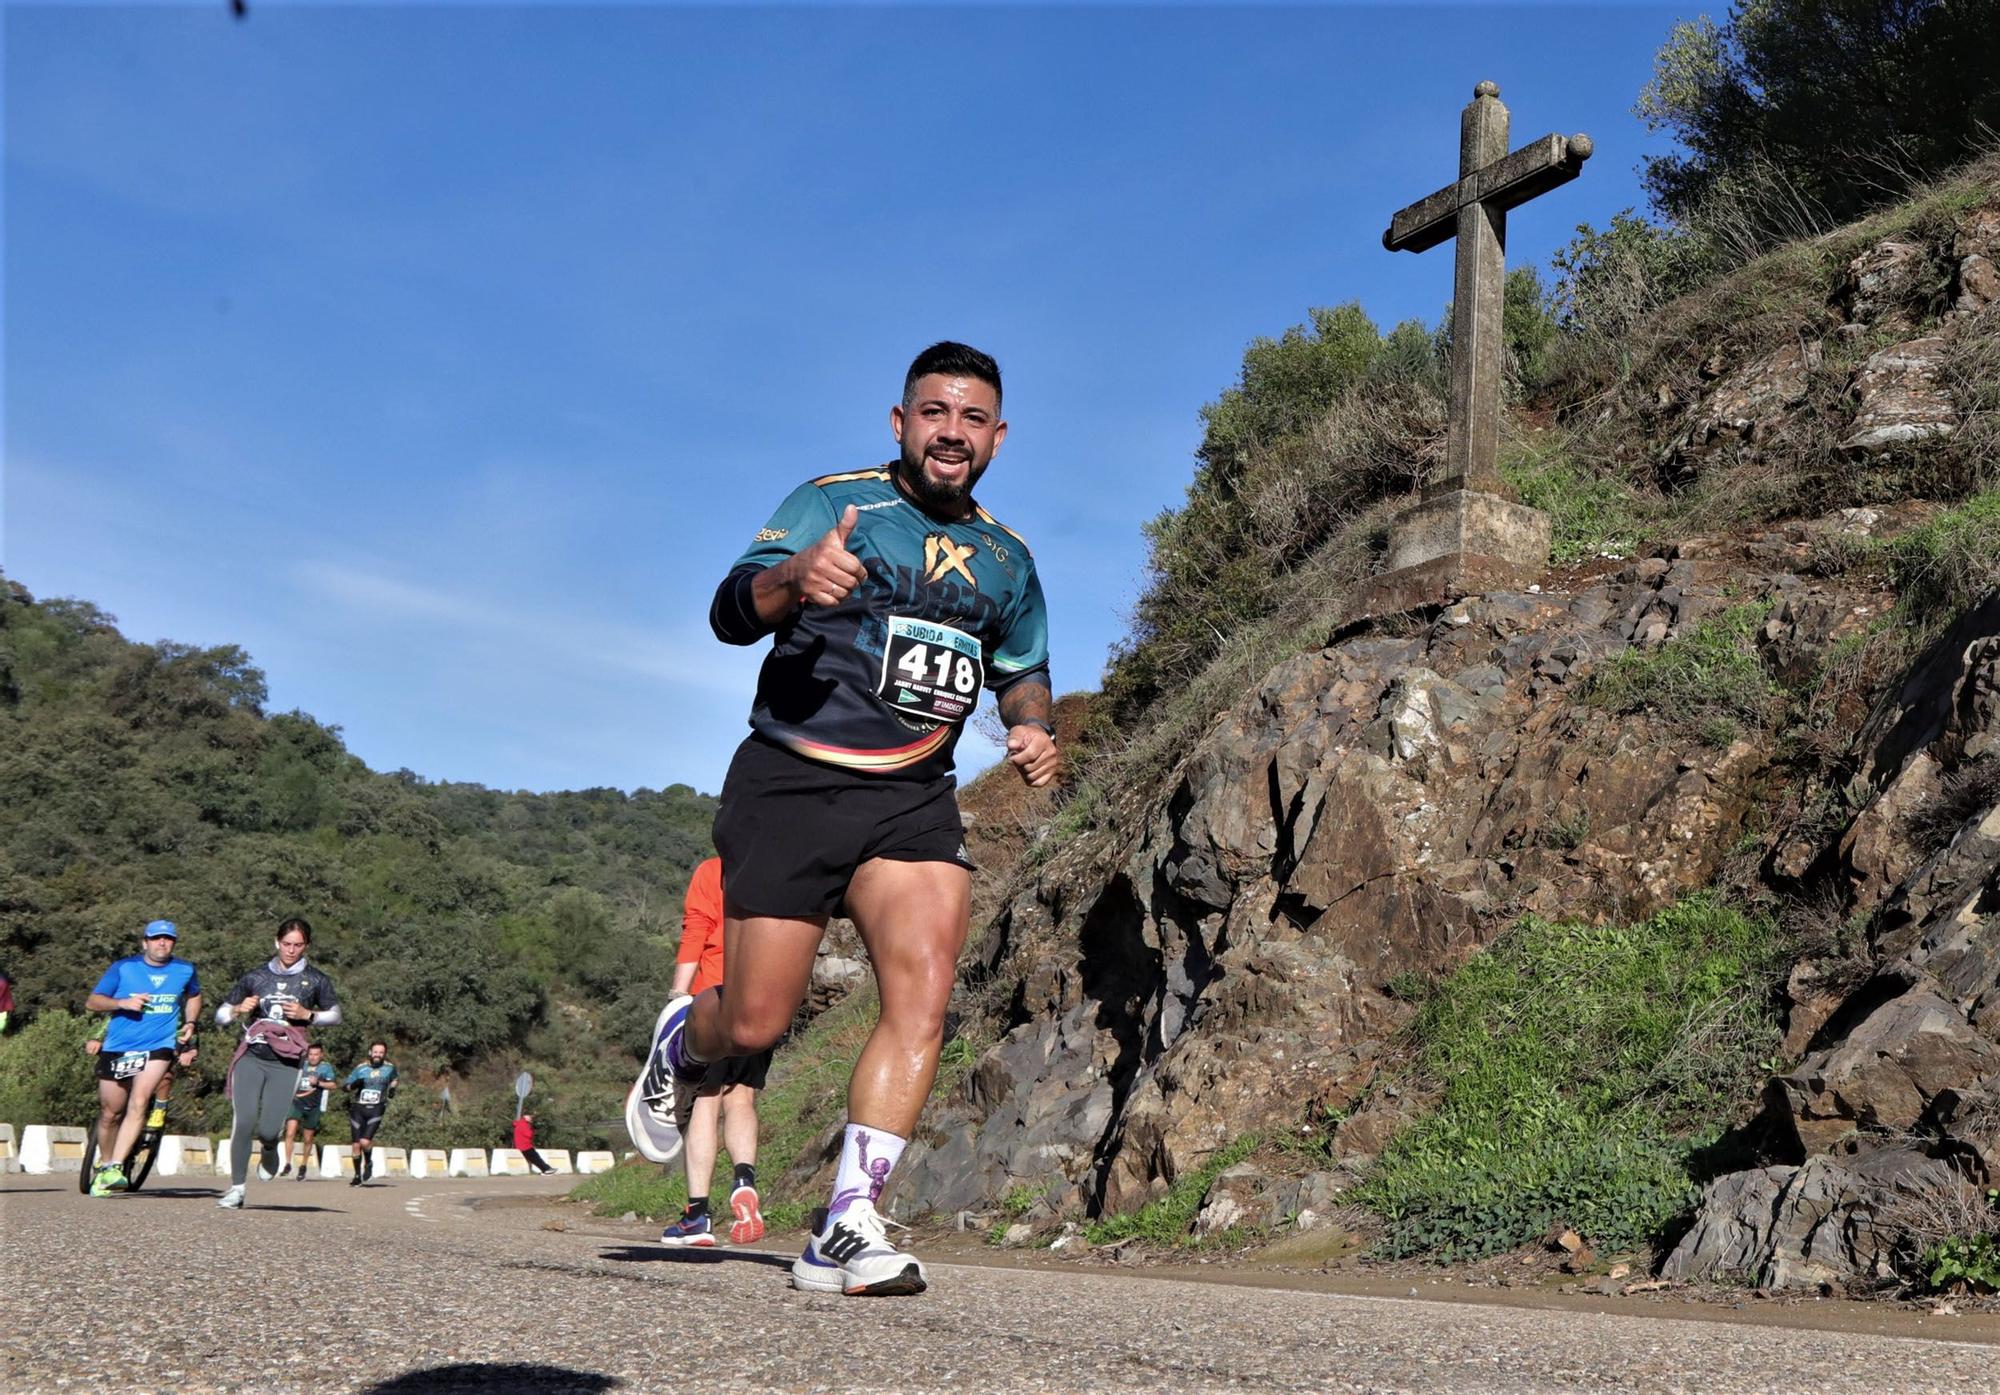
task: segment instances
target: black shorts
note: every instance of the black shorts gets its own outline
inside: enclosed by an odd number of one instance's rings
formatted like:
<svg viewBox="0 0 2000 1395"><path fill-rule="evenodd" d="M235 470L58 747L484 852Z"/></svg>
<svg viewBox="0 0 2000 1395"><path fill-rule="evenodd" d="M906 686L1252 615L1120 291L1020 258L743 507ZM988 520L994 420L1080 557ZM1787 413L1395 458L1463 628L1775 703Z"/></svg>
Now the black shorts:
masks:
<svg viewBox="0 0 2000 1395"><path fill-rule="evenodd" d="M734 914L805 917L837 914L854 871L868 859L951 863L972 871L951 775L913 781L859 774L807 759L754 734L738 748L726 777L712 833L722 863L727 905Z"/></svg>
<svg viewBox="0 0 2000 1395"><path fill-rule="evenodd" d="M355 1141L372 1140L382 1124L385 1116L385 1112L376 1112L366 1113L350 1111L349 1121L351 1139Z"/></svg>
<svg viewBox="0 0 2000 1395"><path fill-rule="evenodd" d="M101 1081L129 1080L135 1078L146 1064L161 1061L171 1061L176 1055L175 1049L170 1047L143 1052L123 1052L101 1049L95 1055L95 1076ZM120 1062L125 1062L125 1069L120 1070ZM143 1054L144 1062L136 1061Z"/></svg>
<svg viewBox="0 0 2000 1395"><path fill-rule="evenodd" d="M743 1085L756 1090L764 1090L774 1051L768 1049L753 1055L724 1058L709 1064L697 1088L697 1093L711 1093L732 1085Z"/></svg>

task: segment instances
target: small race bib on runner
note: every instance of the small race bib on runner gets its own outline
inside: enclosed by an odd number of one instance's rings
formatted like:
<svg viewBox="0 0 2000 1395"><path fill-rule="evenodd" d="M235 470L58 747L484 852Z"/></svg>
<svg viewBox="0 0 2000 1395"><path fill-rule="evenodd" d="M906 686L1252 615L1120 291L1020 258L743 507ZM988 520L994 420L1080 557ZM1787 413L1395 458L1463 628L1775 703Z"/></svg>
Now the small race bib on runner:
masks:
<svg viewBox="0 0 2000 1395"><path fill-rule="evenodd" d="M950 723L962 722L977 706L983 675L983 653L978 639L948 625L905 617L890 617L878 695L897 712L921 719Z"/></svg>
<svg viewBox="0 0 2000 1395"><path fill-rule="evenodd" d="M130 1051L119 1054L113 1066L113 1078L124 1079L138 1074L148 1062L149 1056L148 1051Z"/></svg>
<svg viewBox="0 0 2000 1395"><path fill-rule="evenodd" d="M359 1091L358 1100L360 1105L367 1107L379 1104L382 1098L382 1091L374 1088L365 1088Z"/></svg>

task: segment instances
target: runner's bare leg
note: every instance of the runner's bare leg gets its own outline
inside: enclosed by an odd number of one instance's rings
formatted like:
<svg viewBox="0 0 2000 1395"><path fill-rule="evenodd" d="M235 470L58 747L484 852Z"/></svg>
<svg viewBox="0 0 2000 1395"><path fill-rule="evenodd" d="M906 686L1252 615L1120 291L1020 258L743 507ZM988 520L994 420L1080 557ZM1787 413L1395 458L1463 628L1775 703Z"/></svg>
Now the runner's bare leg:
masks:
<svg viewBox="0 0 2000 1395"><path fill-rule="evenodd" d="M717 1153L721 1098L720 1092L699 1091L692 1104L687 1128L684 1132L684 1156L689 1197L709 1194Z"/></svg>
<svg viewBox="0 0 2000 1395"><path fill-rule="evenodd" d="M707 1061L762 1051L775 1043L787 1029L809 985L815 953L825 930L826 917L783 917L741 916L724 914L724 962L727 966L726 993L711 989L697 997L689 1013L687 1035L696 1056Z"/></svg>
<svg viewBox="0 0 2000 1395"><path fill-rule="evenodd" d="M966 868L950 862L905 862L874 858L857 869L847 891L847 903L873 964L880 997L879 1019L858 1060L849 1091L849 1122L885 1130L907 1140L912 1135L937 1073L946 1011L969 926L971 878Z"/></svg>
<svg viewBox="0 0 2000 1395"><path fill-rule="evenodd" d="M720 1096L721 1105L723 1142L733 1165L755 1165L758 1137L758 1119L756 1111L757 1089L743 1084L733 1084L724 1088Z"/></svg>
<svg viewBox="0 0 2000 1395"><path fill-rule="evenodd" d="M124 1116L119 1128L114 1149L108 1161L124 1162L130 1155L143 1128L153 1095L168 1072L171 1061L149 1061L138 1075L133 1078L131 1092Z"/></svg>

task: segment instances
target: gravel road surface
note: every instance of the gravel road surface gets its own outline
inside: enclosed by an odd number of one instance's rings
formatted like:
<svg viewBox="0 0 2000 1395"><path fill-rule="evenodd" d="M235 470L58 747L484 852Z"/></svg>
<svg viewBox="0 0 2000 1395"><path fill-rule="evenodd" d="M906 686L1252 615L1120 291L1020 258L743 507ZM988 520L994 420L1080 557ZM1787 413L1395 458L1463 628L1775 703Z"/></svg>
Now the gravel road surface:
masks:
<svg viewBox="0 0 2000 1395"><path fill-rule="evenodd" d="M931 1292L915 1299L861 1300L793 1292L784 1281L792 1243L751 1250L667 1251L646 1242L642 1228L593 1221L556 1202L569 1180L252 1183L247 1211L219 1211L214 1183L160 1177L138 1195L89 1201L67 1177L13 1177L0 1184L0 1392L484 1392L715 1391L1100 1392L1796 1392L1820 1395L2000 1391L2000 1347L1961 1338L1993 1327L1975 1318L1937 1338L1807 1330L1648 1314L1511 1307L1193 1282L1156 1274L933 1263Z"/></svg>

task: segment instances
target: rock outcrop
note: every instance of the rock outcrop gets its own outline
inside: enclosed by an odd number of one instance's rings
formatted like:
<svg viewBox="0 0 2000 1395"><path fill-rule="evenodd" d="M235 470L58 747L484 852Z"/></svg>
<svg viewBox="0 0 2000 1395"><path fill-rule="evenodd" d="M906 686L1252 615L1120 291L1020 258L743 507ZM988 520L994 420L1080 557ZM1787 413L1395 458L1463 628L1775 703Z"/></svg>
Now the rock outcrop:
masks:
<svg viewBox="0 0 2000 1395"><path fill-rule="evenodd" d="M1698 1224L1668 1259L1667 1273L1686 1278L1740 1272L1772 1286L1888 1277L1887 1256L1899 1244L1912 1254L1926 1236L1925 1215L1957 1214L1979 1225L1985 1189L2000 1170L2000 852L2000 779L1981 774L2000 752L2000 592L1953 624L1874 714L1863 733L1863 779L1873 792L1841 840L1835 872L1851 905L1874 916L1868 944L1871 973L1826 1013L1798 1066L1773 1080L1768 1097L1780 1144L1802 1167L1768 1167L1719 1179L1708 1188Z"/></svg>
<svg viewBox="0 0 2000 1395"><path fill-rule="evenodd" d="M1012 984L1000 1041L931 1122L899 1181L895 1204L908 1211L955 1211L1023 1183L1046 1187L1074 1210L1131 1209L1240 1135L1351 1107L1376 1079L1383 1048L1408 1011L1389 990L1399 975L1445 970L1520 915L1639 916L1707 884L1766 798L1771 742L1753 731L1716 747L1685 739L1650 717L1616 714L1580 701L1592 672L1627 648L1666 645L1727 606L1765 598L1785 617L1765 641L1775 667L1789 651L1816 652L1861 627L1888 602L1880 592L1813 582L1800 576L1815 530L1804 526L1733 543L1692 541L1557 589L1464 600L1403 631L1345 635L1280 666L1214 724L1157 803L1125 812L1112 835L1059 851L1001 913L986 953ZM1375 1152L1396 1117L1392 1101L1377 1100L1341 1130L1335 1152Z"/></svg>

